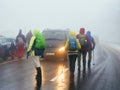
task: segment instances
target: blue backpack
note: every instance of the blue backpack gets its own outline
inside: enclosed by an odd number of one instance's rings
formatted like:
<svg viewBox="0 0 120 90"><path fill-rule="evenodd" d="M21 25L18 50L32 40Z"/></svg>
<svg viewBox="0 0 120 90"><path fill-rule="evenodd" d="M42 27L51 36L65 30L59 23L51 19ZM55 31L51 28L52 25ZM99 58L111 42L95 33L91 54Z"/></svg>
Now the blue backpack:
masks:
<svg viewBox="0 0 120 90"><path fill-rule="evenodd" d="M91 35L90 34L86 34L86 35L89 39L91 44L93 43L93 39Z"/></svg>
<svg viewBox="0 0 120 90"><path fill-rule="evenodd" d="M70 37L69 40L68 46L68 50L77 50L78 49L78 45L75 37Z"/></svg>
<svg viewBox="0 0 120 90"><path fill-rule="evenodd" d="M92 44L93 40L93 39L91 35L90 34L86 34L86 35L89 39Z"/></svg>

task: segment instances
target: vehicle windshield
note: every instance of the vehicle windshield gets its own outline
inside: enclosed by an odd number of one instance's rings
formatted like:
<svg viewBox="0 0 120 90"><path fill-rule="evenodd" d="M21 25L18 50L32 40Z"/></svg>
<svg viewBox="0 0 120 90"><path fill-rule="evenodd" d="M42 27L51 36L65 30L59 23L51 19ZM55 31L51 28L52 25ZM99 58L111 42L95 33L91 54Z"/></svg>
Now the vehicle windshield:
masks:
<svg viewBox="0 0 120 90"><path fill-rule="evenodd" d="M45 36L46 40L49 40L51 39L54 40L52 39L57 40L65 40L66 36L65 37L65 32L63 31L44 31L43 33Z"/></svg>

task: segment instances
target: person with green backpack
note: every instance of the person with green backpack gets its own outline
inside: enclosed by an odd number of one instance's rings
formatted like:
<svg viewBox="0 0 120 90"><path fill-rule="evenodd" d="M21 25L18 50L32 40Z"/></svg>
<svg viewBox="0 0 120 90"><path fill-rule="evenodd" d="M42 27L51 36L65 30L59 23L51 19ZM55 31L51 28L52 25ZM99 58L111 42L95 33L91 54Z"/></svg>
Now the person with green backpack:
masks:
<svg viewBox="0 0 120 90"><path fill-rule="evenodd" d="M46 44L44 35L41 33L40 32L38 29L35 29L33 32L33 36L31 37L29 45L27 51L26 55L27 59L28 57L31 52L32 60L33 61L37 72L36 79L36 89L39 90L41 88L42 82L42 74L40 64L39 57L40 59L44 57L44 52Z"/></svg>

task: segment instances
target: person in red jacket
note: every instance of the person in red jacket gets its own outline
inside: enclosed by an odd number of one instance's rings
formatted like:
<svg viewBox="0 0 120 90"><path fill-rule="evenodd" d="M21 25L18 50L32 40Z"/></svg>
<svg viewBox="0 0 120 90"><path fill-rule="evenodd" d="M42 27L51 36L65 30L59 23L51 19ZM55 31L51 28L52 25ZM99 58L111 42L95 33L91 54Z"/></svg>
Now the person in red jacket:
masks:
<svg viewBox="0 0 120 90"><path fill-rule="evenodd" d="M26 43L25 36L23 34L21 29L20 29L18 34L16 38L16 44L17 48L18 58L19 59L24 55L24 51L25 43Z"/></svg>
<svg viewBox="0 0 120 90"><path fill-rule="evenodd" d="M85 28L80 28L79 34L77 34L76 38L77 36L77 40L78 38L81 45L81 49L79 50L78 59L78 69L80 72L81 62L81 57L82 55L83 66L83 70L87 69L86 68L86 56L88 48L89 47L91 47L92 46L90 41L88 37L86 36L85 32Z"/></svg>

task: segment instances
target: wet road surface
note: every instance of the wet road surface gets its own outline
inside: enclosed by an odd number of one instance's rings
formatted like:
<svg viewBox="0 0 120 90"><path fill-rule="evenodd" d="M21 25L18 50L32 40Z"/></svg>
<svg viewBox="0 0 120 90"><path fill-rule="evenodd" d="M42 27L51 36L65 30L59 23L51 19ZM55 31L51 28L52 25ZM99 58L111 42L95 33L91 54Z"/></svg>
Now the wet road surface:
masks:
<svg viewBox="0 0 120 90"><path fill-rule="evenodd" d="M87 69L87 65L86 68L86 70L84 72L82 66L80 72L78 72L77 66L77 62L76 64L76 67L74 75L74 77L70 77L69 66L69 62L67 61L57 59L55 60L45 60L41 61L42 75L42 85L41 90L120 90L120 52L117 51L111 48L104 46L97 46L94 52L94 60L95 65L94 66L92 61L91 66L91 70ZM0 64L0 90L34 90L36 82L35 79L36 71L33 64L32 60L26 60L24 57L20 60L8 61Z"/></svg>

